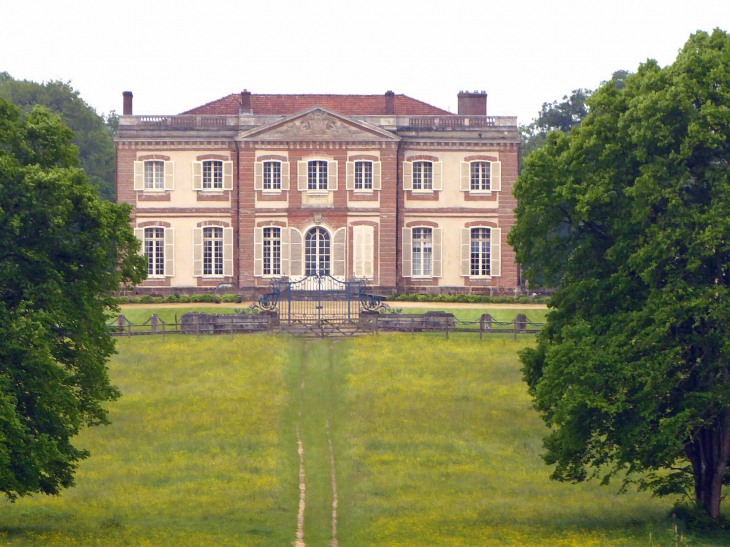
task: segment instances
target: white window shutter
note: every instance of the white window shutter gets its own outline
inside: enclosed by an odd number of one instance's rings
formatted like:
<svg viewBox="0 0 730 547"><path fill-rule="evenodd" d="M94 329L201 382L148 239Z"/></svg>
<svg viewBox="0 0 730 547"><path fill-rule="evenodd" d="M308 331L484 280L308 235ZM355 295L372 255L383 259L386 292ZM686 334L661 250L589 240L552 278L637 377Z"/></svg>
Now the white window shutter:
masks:
<svg viewBox="0 0 730 547"><path fill-rule="evenodd" d="M134 191L144 190L144 161L134 161Z"/></svg>
<svg viewBox="0 0 730 547"><path fill-rule="evenodd" d="M254 163L254 190L263 190L263 162L258 162L258 161Z"/></svg>
<svg viewBox="0 0 730 547"><path fill-rule="evenodd" d="M223 190L233 190L233 161L223 161Z"/></svg>
<svg viewBox="0 0 730 547"><path fill-rule="evenodd" d="M501 229L496 228L492 228L490 235L490 275L493 277L501 277Z"/></svg>
<svg viewBox="0 0 730 547"><path fill-rule="evenodd" d="M442 161L433 162L433 190L442 190Z"/></svg>
<svg viewBox="0 0 730 547"><path fill-rule="evenodd" d="M355 190L355 162L348 161L346 164L346 190Z"/></svg>
<svg viewBox="0 0 730 547"><path fill-rule="evenodd" d="M363 266L363 231L364 226L353 226L353 273L354 277L359 278L364 277Z"/></svg>
<svg viewBox="0 0 730 547"><path fill-rule="evenodd" d="M363 250L362 254L363 258L363 277L372 279L374 276L374 258L373 254L374 248L374 228L370 226L363 226L363 236L362 240Z"/></svg>
<svg viewBox="0 0 730 547"><path fill-rule="evenodd" d="M442 277L442 229L438 228L434 228L432 231L433 243L433 277Z"/></svg>
<svg viewBox="0 0 730 547"><path fill-rule="evenodd" d="M470 162L461 162L460 167L460 190L464 192L471 190L470 169Z"/></svg>
<svg viewBox="0 0 730 547"><path fill-rule="evenodd" d="M140 249L139 254L143 256L145 256L144 242L144 228L135 228L134 230L134 234L136 238L140 241Z"/></svg>
<svg viewBox="0 0 730 547"><path fill-rule="evenodd" d="M298 191L306 191L308 187L308 161L297 161L298 167ZM292 239L293 242L293 236Z"/></svg>
<svg viewBox="0 0 730 547"><path fill-rule="evenodd" d="M378 162L373 162L373 190L381 190L382 185L381 184L381 177L382 165L380 161L376 161Z"/></svg>
<svg viewBox="0 0 730 547"><path fill-rule="evenodd" d="M290 164L287 160L281 163L281 190L286 191L290 190ZM283 230L286 231L286 229Z"/></svg>
<svg viewBox="0 0 730 547"><path fill-rule="evenodd" d="M234 248L233 227L223 227L223 275L226 277L232 277L234 273Z"/></svg>
<svg viewBox="0 0 730 547"><path fill-rule="evenodd" d="M164 161L164 190L174 190L174 161Z"/></svg>
<svg viewBox="0 0 730 547"><path fill-rule="evenodd" d="M413 162L403 161L403 186L404 190L413 190Z"/></svg>
<svg viewBox="0 0 730 547"><path fill-rule="evenodd" d="M202 190L202 162L194 161L192 164L192 187L194 191Z"/></svg>
<svg viewBox="0 0 730 547"><path fill-rule="evenodd" d="M255 227L254 232L254 276L259 277L263 276L263 228L259 227Z"/></svg>
<svg viewBox="0 0 730 547"><path fill-rule="evenodd" d="M281 276L290 276L290 232L289 228L280 228L281 250Z"/></svg>
<svg viewBox="0 0 730 547"><path fill-rule="evenodd" d="M501 191L501 162L490 162L490 189L493 191Z"/></svg>
<svg viewBox="0 0 730 547"><path fill-rule="evenodd" d="M302 234L295 228L290 228L290 277L301 276L302 274Z"/></svg>
<svg viewBox="0 0 730 547"><path fill-rule="evenodd" d="M470 276L471 268L471 231L468 227L461 230L460 261L460 275L466 277Z"/></svg>
<svg viewBox="0 0 730 547"><path fill-rule="evenodd" d="M412 255L413 251L412 244L412 228L402 228L402 277L412 277Z"/></svg>
<svg viewBox="0 0 730 547"><path fill-rule="evenodd" d="M201 277L203 274L203 228L193 228L193 277Z"/></svg>
<svg viewBox="0 0 730 547"><path fill-rule="evenodd" d="M328 161L327 180L327 189L330 191L336 191L338 188L338 163L335 159L335 161Z"/></svg>
<svg viewBox="0 0 730 547"><path fill-rule="evenodd" d="M174 277L174 229L170 228L166 228L164 231L164 275L167 277Z"/></svg>
<svg viewBox="0 0 730 547"><path fill-rule="evenodd" d="M346 236L347 232L346 228L340 228L335 233L333 239L333 269L332 267L333 276L338 277L346 277Z"/></svg>

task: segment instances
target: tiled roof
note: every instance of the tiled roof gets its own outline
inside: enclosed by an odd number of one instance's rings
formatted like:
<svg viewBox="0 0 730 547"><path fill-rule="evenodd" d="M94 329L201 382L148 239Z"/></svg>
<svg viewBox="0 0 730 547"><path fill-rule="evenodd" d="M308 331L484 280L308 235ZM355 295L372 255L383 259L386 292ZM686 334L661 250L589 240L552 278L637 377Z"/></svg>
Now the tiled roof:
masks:
<svg viewBox="0 0 730 547"><path fill-rule="evenodd" d="M385 95L333 95L329 94L285 95L251 94L250 101L254 115L290 115L315 106L319 106L346 115L386 115L385 106ZM395 115L454 115L449 112L404 95L394 95ZM182 113L194 115L237 115L239 111L240 94L232 94Z"/></svg>

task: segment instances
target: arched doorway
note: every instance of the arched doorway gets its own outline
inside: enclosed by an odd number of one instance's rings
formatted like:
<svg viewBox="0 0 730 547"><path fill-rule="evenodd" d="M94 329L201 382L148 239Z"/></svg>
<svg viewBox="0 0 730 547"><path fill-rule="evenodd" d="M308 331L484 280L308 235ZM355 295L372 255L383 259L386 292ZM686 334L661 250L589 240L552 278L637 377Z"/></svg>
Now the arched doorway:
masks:
<svg viewBox="0 0 730 547"><path fill-rule="evenodd" d="M305 238L305 275L330 275L331 253L331 240L329 232L325 229L321 227L314 227L307 232Z"/></svg>

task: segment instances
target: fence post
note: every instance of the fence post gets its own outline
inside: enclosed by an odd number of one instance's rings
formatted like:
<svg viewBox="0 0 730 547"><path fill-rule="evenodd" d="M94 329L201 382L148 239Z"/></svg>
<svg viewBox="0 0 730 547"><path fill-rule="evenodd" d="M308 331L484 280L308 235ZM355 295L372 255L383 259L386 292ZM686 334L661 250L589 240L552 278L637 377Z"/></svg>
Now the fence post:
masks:
<svg viewBox="0 0 730 547"><path fill-rule="evenodd" d="M130 323L127 319L128 336L128 338L131 338L131 321Z"/></svg>
<svg viewBox="0 0 730 547"><path fill-rule="evenodd" d="M197 321L197 337L200 337L201 330L200 325L200 314L196 315Z"/></svg>
<svg viewBox="0 0 730 547"><path fill-rule="evenodd" d="M175 323L175 329L177 332L178 328L178 321L177 314L174 315Z"/></svg>
<svg viewBox="0 0 730 547"><path fill-rule="evenodd" d="M517 340L517 320L515 320L513 321L514 333L514 340Z"/></svg>
<svg viewBox="0 0 730 547"><path fill-rule="evenodd" d="M479 325L479 333L480 341L483 340L484 321L483 316L483 314L480 318Z"/></svg>
<svg viewBox="0 0 730 547"><path fill-rule="evenodd" d="M166 332L165 327L166 325L164 321L162 323L162 331L163 341L165 340L165 336Z"/></svg>
<svg viewBox="0 0 730 547"><path fill-rule="evenodd" d="M234 332L234 325L233 321L235 316L233 315L235 314L231 314L230 327L230 334L233 334Z"/></svg>
<svg viewBox="0 0 730 547"><path fill-rule="evenodd" d="M411 332L414 336L415 334L415 317L412 317L411 320Z"/></svg>

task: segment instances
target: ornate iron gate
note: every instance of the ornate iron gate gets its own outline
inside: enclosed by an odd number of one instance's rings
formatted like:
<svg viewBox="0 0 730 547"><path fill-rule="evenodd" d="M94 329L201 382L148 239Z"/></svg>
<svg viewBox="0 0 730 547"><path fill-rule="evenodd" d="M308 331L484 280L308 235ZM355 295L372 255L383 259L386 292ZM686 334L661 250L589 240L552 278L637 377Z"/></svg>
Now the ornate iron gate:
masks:
<svg viewBox="0 0 730 547"><path fill-rule="evenodd" d="M345 282L326 274L314 274L297 281L273 280L270 292L260 298L252 307L259 310L278 311L281 323L317 323L337 321L342 322L358 322L361 310L376 311L386 307L383 297L368 293L366 283L356 280Z"/></svg>

